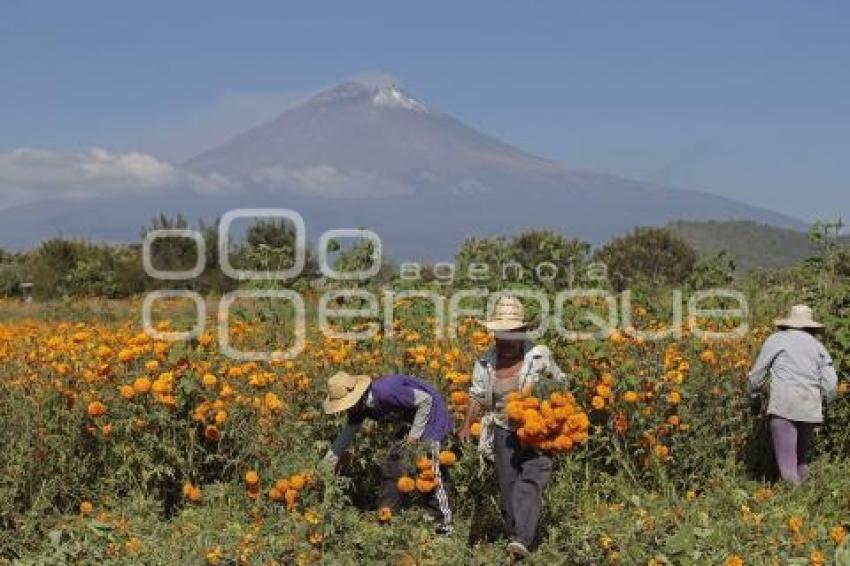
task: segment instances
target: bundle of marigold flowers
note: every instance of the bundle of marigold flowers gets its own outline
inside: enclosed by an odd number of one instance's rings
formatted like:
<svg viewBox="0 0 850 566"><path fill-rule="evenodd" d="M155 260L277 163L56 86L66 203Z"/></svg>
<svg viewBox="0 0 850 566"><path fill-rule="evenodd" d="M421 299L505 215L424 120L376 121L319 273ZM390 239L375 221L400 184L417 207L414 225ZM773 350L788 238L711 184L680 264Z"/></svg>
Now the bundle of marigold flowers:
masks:
<svg viewBox="0 0 850 566"><path fill-rule="evenodd" d="M509 418L517 424L517 436L523 445L536 447L547 453L565 453L570 451L576 446L586 441L590 422L586 413L582 411L571 394L564 392L552 392L547 399L524 395L519 392L514 392L507 397L506 412Z"/></svg>

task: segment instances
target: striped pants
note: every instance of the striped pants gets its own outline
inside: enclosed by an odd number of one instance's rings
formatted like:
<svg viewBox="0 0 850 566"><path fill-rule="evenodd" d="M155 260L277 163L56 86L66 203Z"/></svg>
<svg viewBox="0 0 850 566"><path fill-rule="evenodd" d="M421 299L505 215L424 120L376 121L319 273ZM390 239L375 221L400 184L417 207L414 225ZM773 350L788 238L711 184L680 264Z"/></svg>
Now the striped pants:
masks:
<svg viewBox="0 0 850 566"><path fill-rule="evenodd" d="M397 480L408 472L407 467L419 451L414 447L398 444L391 448L382 467L382 482L379 500L379 506L387 506L396 511L401 502L401 495L397 487ZM436 487L430 495L429 506L435 513L442 526L450 526L452 522L452 513L448 496L448 489L450 480L448 470L439 464L440 444L437 440L419 443L426 446L432 462L432 468L436 481Z"/></svg>

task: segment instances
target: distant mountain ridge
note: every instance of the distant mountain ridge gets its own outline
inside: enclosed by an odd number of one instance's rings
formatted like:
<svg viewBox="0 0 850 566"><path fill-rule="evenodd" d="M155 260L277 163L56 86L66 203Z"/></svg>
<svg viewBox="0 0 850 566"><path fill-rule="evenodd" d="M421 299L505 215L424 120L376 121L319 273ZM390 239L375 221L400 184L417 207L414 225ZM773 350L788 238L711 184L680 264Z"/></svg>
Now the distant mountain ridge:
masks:
<svg viewBox="0 0 850 566"><path fill-rule="evenodd" d="M743 273L756 268L782 268L796 265L815 254L816 249L805 232L798 231L760 224L750 221L710 221L706 222L676 221L668 226L672 231L687 241L700 252L712 253L724 250L734 257L737 271ZM842 236L843 241L850 241L850 237Z"/></svg>
<svg viewBox="0 0 850 566"><path fill-rule="evenodd" d="M162 195L155 192L103 199L51 200L0 211L0 245L21 247L58 233L113 240L133 240L152 214L181 212L189 218L213 218L232 208L271 207L295 209L306 218L309 239L316 241L321 231L333 228L367 227L378 232L394 259L449 260L465 237L476 235L506 234L530 228L554 230L597 243L641 225L663 225L675 220L744 219L803 231L807 225L796 218L708 193L671 188L600 173L571 170L549 160L537 157L479 132L396 86L378 86L349 82L323 92L271 120L187 161L176 168L188 178L214 179L215 190L200 192L188 188Z"/></svg>

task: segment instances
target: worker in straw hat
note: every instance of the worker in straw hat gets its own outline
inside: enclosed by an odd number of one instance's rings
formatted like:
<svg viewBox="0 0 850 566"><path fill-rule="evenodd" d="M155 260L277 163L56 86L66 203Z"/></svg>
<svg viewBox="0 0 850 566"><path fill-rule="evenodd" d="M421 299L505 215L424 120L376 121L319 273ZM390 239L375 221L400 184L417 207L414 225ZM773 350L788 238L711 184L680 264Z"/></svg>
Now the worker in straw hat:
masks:
<svg viewBox="0 0 850 566"><path fill-rule="evenodd" d="M753 413L760 414L760 392L770 376L767 412L776 461L783 479L794 486L808 478L808 452L813 426L823 422L823 405L836 397L837 377L831 357L816 336L824 330L824 325L814 320L811 308L804 305L794 305L787 318L775 320L777 331L767 338L749 374L748 392Z"/></svg>
<svg viewBox="0 0 850 566"><path fill-rule="evenodd" d="M324 459L324 465L336 467L341 457L353 440L366 418L381 421L394 418L408 425L403 441L391 447L382 469L382 482L378 505L396 510L401 499L397 484L398 480L405 472L405 464L410 461L417 445L424 444L429 452L434 483L430 504L438 519L437 533L449 535L452 531L452 514L447 493L447 472L440 467L440 444L452 429L452 419L444 399L431 384L410 376L393 374L373 379L366 375L352 375L340 371L328 380L328 393L324 405L324 412L329 415L347 411L347 422L332 443Z"/></svg>
<svg viewBox="0 0 850 566"><path fill-rule="evenodd" d="M553 361L549 349L542 345L534 346L527 336L530 324L526 319L522 303L514 295L500 295L495 303L493 313L483 324L495 337L494 346L475 362L469 394L470 398L464 424L460 434L462 440L469 441L471 424L482 414L479 447L484 457L494 461L500 494L500 507L511 538L506 550L515 560L527 556L536 536L543 492L551 476L553 463L550 457L532 447L522 446L517 436L515 424L504 414L508 393L519 391L530 395L546 376L562 383L566 381L565 375Z"/></svg>

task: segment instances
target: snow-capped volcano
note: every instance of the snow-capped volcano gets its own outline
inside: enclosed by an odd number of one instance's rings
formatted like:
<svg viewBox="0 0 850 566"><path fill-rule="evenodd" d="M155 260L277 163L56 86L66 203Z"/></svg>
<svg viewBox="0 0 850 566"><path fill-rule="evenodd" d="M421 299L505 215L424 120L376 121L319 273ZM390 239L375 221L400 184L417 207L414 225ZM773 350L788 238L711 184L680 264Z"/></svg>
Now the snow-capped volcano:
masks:
<svg viewBox="0 0 850 566"><path fill-rule="evenodd" d="M397 107L415 111L427 111L426 106L394 85L389 87L378 87L372 97L373 103L379 106Z"/></svg>
<svg viewBox="0 0 850 566"><path fill-rule="evenodd" d="M395 85L376 86L354 82L348 82L320 93L303 104L284 113L274 120L241 134L225 144L192 159L184 165L196 173L217 174L268 190L328 197L352 198L413 194L423 190L455 193L486 192L507 184L549 181L559 185L568 173L558 165L527 154L472 129L448 115L429 107Z"/></svg>
<svg viewBox="0 0 850 566"><path fill-rule="evenodd" d="M326 91L174 169L173 179L187 181L167 194L147 190L105 198L42 202L0 211L0 245L26 245L31 239L57 233L121 239L136 238L138 228L156 213L183 213L189 218L213 217L233 208L262 207L290 208L301 212L308 224L308 236L315 241L319 232L331 228L367 227L376 231L395 258L448 259L467 235L511 233L523 229L549 229L597 242L640 225L658 225L681 219L747 219L797 229L806 227L802 222L780 214L703 192L679 190L603 174L573 170L525 152L475 130L393 84L346 82Z"/></svg>

